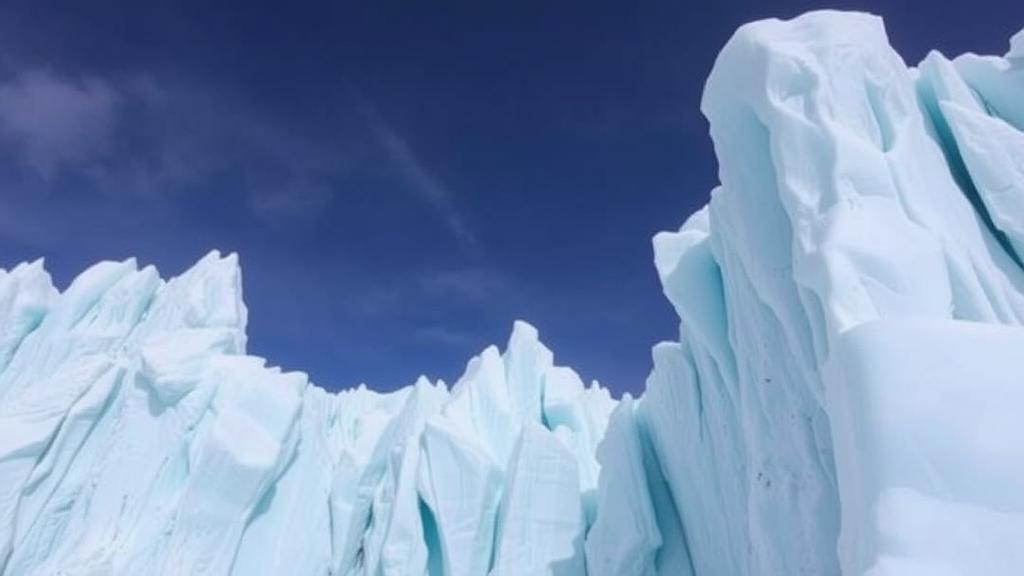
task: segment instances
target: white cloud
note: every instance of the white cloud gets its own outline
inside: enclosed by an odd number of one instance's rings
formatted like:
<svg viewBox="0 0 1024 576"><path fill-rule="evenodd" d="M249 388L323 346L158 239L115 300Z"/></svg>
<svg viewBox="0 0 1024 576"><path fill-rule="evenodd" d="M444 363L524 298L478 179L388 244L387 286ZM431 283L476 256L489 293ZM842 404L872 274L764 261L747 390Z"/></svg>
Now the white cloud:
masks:
<svg viewBox="0 0 1024 576"><path fill-rule="evenodd" d="M269 223L318 217L333 198L332 189L319 179L322 174L337 174L345 165L317 145L272 122L260 109L201 86L165 82L148 75L63 77L44 69L24 69L0 83L0 141L3 158L38 174L45 191L58 173L65 172L91 184L95 191L108 198L134 198L146 201L157 197L170 198L183 191L200 188L227 174L237 178L232 192L240 192L253 215Z"/></svg>
<svg viewBox="0 0 1024 576"><path fill-rule="evenodd" d="M480 241L456 205L453 191L421 163L406 139L370 108L364 112L374 134L387 153L400 174L410 187L411 191L427 204L442 218L445 225L458 242L471 254L478 254L481 249Z"/></svg>
<svg viewBox="0 0 1024 576"><path fill-rule="evenodd" d="M335 199L337 188L347 171L362 169L397 175L405 192L428 208L469 256L480 256L481 242L457 204L455 192L421 161L407 139L363 101L356 104L362 130L328 142L310 137L239 95L225 94L208 86L176 82L146 74L65 76L44 69L24 68L0 83L0 154L39 175L44 190L60 172L74 175L108 198L164 199L186 190L197 190L217 181L220 192L241 194L251 215L271 224L319 218ZM366 155L360 148L369 136L382 153Z"/></svg>
<svg viewBox="0 0 1024 576"><path fill-rule="evenodd" d="M87 164L106 153L114 126L116 108L119 98L117 93L108 83L96 78L87 78L77 81L58 77L45 70L24 71L6 83L0 85L0 130L15 142L26 163L38 171L43 178L49 180L61 166Z"/></svg>

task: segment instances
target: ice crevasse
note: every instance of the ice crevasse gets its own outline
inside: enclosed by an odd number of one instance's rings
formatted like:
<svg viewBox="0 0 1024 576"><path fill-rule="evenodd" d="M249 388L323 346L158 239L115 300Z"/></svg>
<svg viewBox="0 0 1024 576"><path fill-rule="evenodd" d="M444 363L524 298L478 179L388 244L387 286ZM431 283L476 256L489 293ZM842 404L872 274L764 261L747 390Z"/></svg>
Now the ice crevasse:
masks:
<svg viewBox="0 0 1024 576"><path fill-rule="evenodd" d="M1021 383L1024 301L1024 32L1015 35L1005 57L929 55L912 69L890 48L881 20L870 15L825 11L741 27L722 50L705 87L702 110L709 121L722 181L705 208L654 240L655 268L680 319L679 341L657 344L645 394L619 400L556 362L531 325L517 321L505 350L485 348L453 386L425 379L386 395L362 387L333 394L246 353L246 317L237 257L212 253L170 281L131 260L96 264L59 292L40 261L0 272L0 575L238 574L397 575L1009 575L1024 572L1024 387Z"/></svg>

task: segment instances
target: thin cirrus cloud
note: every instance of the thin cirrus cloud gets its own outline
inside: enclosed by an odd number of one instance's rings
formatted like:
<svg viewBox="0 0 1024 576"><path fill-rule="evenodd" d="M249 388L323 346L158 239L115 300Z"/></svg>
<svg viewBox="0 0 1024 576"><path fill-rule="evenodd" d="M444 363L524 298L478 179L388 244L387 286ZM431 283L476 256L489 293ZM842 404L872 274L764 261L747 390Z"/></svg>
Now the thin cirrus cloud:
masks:
<svg viewBox="0 0 1024 576"><path fill-rule="evenodd" d="M420 160L406 137L363 101L352 109L356 120L337 130L344 135L327 142L303 134L241 98L199 86L165 81L147 73L105 78L100 76L68 77L42 68L19 71L0 84L0 152L39 178L5 185L48 190L59 176L70 174L89 183L99 196L144 199L157 197L173 199L183 191L209 188L228 179L245 201L252 216L267 223L318 218L344 191L349 174L358 170L399 175L398 187L412 199L426 205L468 256L478 256L482 242L456 204L457 195ZM371 143L375 153L367 152L366 143Z"/></svg>
<svg viewBox="0 0 1024 576"><path fill-rule="evenodd" d="M493 267L476 265L468 265L463 267L445 268L430 268L404 274L384 284L364 284L346 294L342 299L342 306L347 314L362 318L377 320L381 318L413 314L419 316L429 315L439 310L485 310L498 302L507 302L521 298L533 289L529 284L508 275Z"/></svg>
<svg viewBox="0 0 1024 576"><path fill-rule="evenodd" d="M472 256L479 256L482 251L482 245L478 236L469 225L466 218L456 205L456 194L420 161L407 140L388 123L370 106L364 104L360 108L373 135L381 146L411 192L432 209L442 220L445 226L466 253Z"/></svg>
<svg viewBox="0 0 1024 576"><path fill-rule="evenodd" d="M435 344L456 348L466 347L477 343L478 335L472 331L455 329L451 328L450 326L439 323L418 328L414 332L414 336L421 340Z"/></svg>

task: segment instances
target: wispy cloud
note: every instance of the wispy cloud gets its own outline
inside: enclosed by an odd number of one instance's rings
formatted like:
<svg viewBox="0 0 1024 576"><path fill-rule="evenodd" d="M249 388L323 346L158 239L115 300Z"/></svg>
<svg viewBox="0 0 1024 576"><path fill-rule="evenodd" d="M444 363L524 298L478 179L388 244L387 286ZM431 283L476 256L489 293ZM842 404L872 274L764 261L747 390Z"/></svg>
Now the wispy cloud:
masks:
<svg viewBox="0 0 1024 576"><path fill-rule="evenodd" d="M383 119L372 107L364 105L363 111L372 132L389 157L395 168L413 193L433 210L443 221L448 230L466 251L472 255L479 255L483 249L477 235L468 224L466 219L457 206L455 193L420 161L408 141L390 124Z"/></svg>
<svg viewBox="0 0 1024 576"><path fill-rule="evenodd" d="M62 76L46 69L15 70L6 81L0 81L0 152L8 164L17 163L39 177L36 183L22 182L22 187L34 186L45 192L60 175L69 175L77 182L89 183L96 193L109 198L171 199L187 190L205 188L225 194L224 178L234 178L229 192L241 195L253 216L270 222L319 216L335 195L327 182L347 166L337 154L277 124L257 108L204 87L164 81L146 74Z"/></svg>
<svg viewBox="0 0 1024 576"><path fill-rule="evenodd" d="M397 175L402 189L432 212L468 256L480 257L482 242L458 204L458 195L417 154L407 137L358 96L346 104L355 108L338 112L356 121L342 137L329 139L313 136L283 122L240 95L220 91L212 86L172 80L144 72L73 75L60 74L44 68L18 67L6 62L0 78L0 162L18 163L37 179L20 183L44 191L65 174L107 198L140 200L171 199L187 191L204 190L218 194L239 194L252 216L271 224L320 218L343 190L349 172ZM367 138L377 146L365 152Z"/></svg>
<svg viewBox="0 0 1024 576"><path fill-rule="evenodd" d="M479 344L479 335L470 331L455 329L449 326L442 325L438 324L419 328L415 330L415 335L418 339L446 346L459 348L474 344Z"/></svg>
<svg viewBox="0 0 1024 576"><path fill-rule="evenodd" d="M213 194L237 204L266 225L276 227L323 219L351 185L358 192L368 178L403 190L412 205L438 221L467 256L477 260L483 253L481 240L459 205L459 195L417 153L407 137L358 96L339 104L337 130L313 130L292 124L272 107L263 107L248 97L199 79L185 80L142 71L74 74L0 61L0 185L9 192L3 202L28 215L28 205L47 195L77 196L85 202L88 195L119 205L159 201L174 206ZM472 298L480 279L464 278L448 287Z"/></svg>
<svg viewBox="0 0 1024 576"><path fill-rule="evenodd" d="M486 304L495 299L507 296L511 286L511 280L494 269L482 267L466 267L434 271L419 277L418 284L421 291L426 295L437 298L452 298L475 304Z"/></svg>
<svg viewBox="0 0 1024 576"><path fill-rule="evenodd" d="M0 85L0 131L10 141L26 163L37 171L44 180L50 180L61 166L89 164L109 151L110 139L114 129L116 109L120 98L116 90L102 79L93 77L74 80L59 77L46 70L32 70L19 73L6 83Z"/></svg>
<svg viewBox="0 0 1024 576"><path fill-rule="evenodd" d="M347 314L363 318L374 318L408 316L419 318L431 315L424 313L440 310L482 310L492 308L496 302L509 300L527 288L522 283L494 268L479 266L460 267L423 270L400 275L385 282L376 282L365 279L358 289L349 290L343 298L343 306Z"/></svg>
<svg viewBox="0 0 1024 576"><path fill-rule="evenodd" d="M280 216L301 217L309 218L314 216L333 200L335 192L328 186L314 183L303 177L298 177L289 182L284 187L268 188L256 188L249 198L250 205L255 215L271 222Z"/></svg>

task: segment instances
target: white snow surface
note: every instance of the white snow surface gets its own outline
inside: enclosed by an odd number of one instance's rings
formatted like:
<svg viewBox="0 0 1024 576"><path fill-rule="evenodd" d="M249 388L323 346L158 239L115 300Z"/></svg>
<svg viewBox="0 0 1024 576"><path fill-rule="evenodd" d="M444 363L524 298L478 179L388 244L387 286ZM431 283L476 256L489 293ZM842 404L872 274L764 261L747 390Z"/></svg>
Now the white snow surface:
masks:
<svg viewBox="0 0 1024 576"><path fill-rule="evenodd" d="M654 237L655 268L680 320L680 339L656 345L645 394L620 400L555 361L531 325L517 321L505 351L486 347L452 387L425 378L386 395L362 387L333 394L246 353L246 319L237 257L211 253L182 275L167 281L132 261L98 263L58 292L40 261L0 272L0 575L265 574L403 576L442 575L1007 575L1024 573L1024 388L1021 384L1024 304L1024 31L1014 36L1005 57L930 55L910 69L890 47L880 18L823 10L788 21L766 20L740 27L716 60L701 101L719 161L721 184L679 230Z"/></svg>

